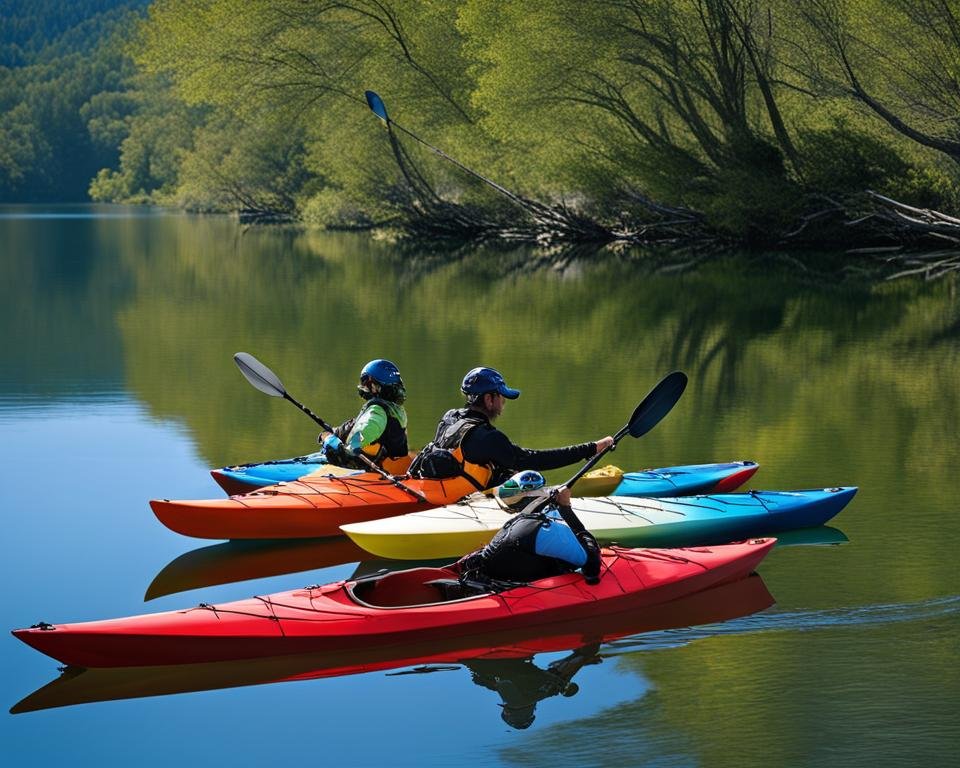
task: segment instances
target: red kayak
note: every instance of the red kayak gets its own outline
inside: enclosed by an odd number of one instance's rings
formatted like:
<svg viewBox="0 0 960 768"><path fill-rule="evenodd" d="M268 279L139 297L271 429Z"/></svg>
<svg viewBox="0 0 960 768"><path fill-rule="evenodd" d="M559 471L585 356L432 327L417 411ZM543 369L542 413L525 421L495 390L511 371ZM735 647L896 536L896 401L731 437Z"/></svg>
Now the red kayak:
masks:
<svg viewBox="0 0 960 768"><path fill-rule="evenodd" d="M441 641L480 633L540 626L568 620L594 620L597 616L648 608L748 576L773 546L776 539L761 539L735 544L693 549L604 549L600 583L588 586L581 574L569 573L502 590L462 596L454 571L444 568L417 568L355 581L344 581L219 605L203 605L185 610L77 624L52 625L43 623L13 632L16 637L40 651L67 664L85 667L109 667L195 663L380 647L421 640Z"/></svg>
<svg viewBox="0 0 960 768"><path fill-rule="evenodd" d="M590 621L558 622L546 626L487 633L441 641L422 639L418 642L357 650L197 664L86 669L67 666L58 677L25 698L9 710L14 714L86 703L191 692L261 684L309 680L412 667L414 672L426 665L466 664L481 659L484 664L528 658L536 654L565 651L651 632L724 622L768 609L775 602L758 574L750 577L719 585L680 599L637 611L598 616ZM620 648L603 654L625 652Z"/></svg>

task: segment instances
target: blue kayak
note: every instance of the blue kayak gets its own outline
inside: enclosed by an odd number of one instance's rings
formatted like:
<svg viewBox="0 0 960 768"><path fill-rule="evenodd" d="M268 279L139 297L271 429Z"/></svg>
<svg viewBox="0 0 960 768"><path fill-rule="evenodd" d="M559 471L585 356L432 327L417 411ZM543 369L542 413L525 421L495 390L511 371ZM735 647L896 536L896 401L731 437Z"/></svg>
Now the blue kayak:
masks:
<svg viewBox="0 0 960 768"><path fill-rule="evenodd" d="M713 493L728 493L739 487L754 475L759 467L755 461L739 461L735 462L679 466L625 473L619 484L609 496L666 497Z"/></svg>
<svg viewBox="0 0 960 768"><path fill-rule="evenodd" d="M624 473L616 467L610 466L589 472L575 487L575 496L599 496L613 495L655 497L730 492L739 487L755 474L760 465L751 461L731 462L667 467ZM226 467L210 471L213 478L230 495L253 492L263 487L283 482L293 482L311 473L343 475L355 472L325 463L322 452L306 456ZM409 458L385 461L384 468L392 474L403 475L409 464Z"/></svg>
<svg viewBox="0 0 960 768"><path fill-rule="evenodd" d="M211 471L211 475L224 490L231 495L248 493L263 487L283 482L293 482L310 473L328 466L321 451L310 455L278 460L234 465Z"/></svg>

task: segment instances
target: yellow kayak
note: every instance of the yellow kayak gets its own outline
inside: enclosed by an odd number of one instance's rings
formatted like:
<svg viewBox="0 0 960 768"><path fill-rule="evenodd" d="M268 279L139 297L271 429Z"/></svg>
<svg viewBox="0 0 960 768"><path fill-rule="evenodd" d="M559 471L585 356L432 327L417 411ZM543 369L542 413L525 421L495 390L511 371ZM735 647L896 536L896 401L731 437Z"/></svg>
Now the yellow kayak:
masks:
<svg viewBox="0 0 960 768"><path fill-rule="evenodd" d="M644 547L700 546L752 538L760 535L823 525L845 507L857 492L856 486L792 491L761 491L668 498L640 498L620 496L572 499L572 507L583 525L601 541ZM358 546L379 557L394 559L427 560L459 557L485 545L511 516L493 498L471 497L459 503L400 516L340 526Z"/></svg>

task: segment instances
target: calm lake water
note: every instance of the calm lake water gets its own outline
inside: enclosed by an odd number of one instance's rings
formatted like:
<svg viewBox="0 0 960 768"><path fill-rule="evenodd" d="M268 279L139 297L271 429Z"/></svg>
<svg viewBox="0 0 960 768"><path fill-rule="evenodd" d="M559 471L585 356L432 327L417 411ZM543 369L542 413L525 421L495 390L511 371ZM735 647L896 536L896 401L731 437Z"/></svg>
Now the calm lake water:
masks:
<svg viewBox="0 0 960 768"><path fill-rule="evenodd" d="M431 438L437 416L459 402L459 380L475 364L495 365L524 396L509 404L499 424L519 443L540 448L591 439L615 431L664 372L683 368L692 382L676 409L647 437L623 443L613 456L623 469L741 459L761 462L752 488L784 489L858 484L860 493L830 526L773 551L747 591L671 616L639 617L626 638L580 652L545 640L479 659L448 657L342 676L312 669L265 670L247 664L209 680L199 671L168 670L149 677L62 680L29 708L130 696L3 716L0 753L9 760L41 759L44 764L121 762L249 765L704 766L942 765L955 760L960 746L960 447L960 307L956 281L867 285L805 274L755 258L728 258L687 273L658 272L656 258L635 254L545 260L528 251L467 250L450 255L354 235L243 228L229 219L112 208L7 208L0 209L0 320L6 351L0 373L0 455L5 473L2 620L6 627L113 617L248 597L347 577L359 567L349 550L328 542L265 550L183 538L158 524L146 503L149 498L219 497L208 468L313 451L317 429L299 410L252 390L231 363L236 350L254 353L280 374L290 393L332 422L356 410L355 378L366 360L383 356L398 362L408 387L412 445ZM56 663L7 635L2 641L2 690L7 708L59 677Z"/></svg>

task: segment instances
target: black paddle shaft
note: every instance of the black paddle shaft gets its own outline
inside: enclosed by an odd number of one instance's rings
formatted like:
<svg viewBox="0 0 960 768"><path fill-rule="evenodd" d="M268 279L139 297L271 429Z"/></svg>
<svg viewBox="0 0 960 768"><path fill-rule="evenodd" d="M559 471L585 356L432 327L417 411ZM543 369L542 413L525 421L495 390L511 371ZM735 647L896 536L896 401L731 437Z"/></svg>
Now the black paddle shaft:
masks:
<svg viewBox="0 0 960 768"><path fill-rule="evenodd" d="M429 503L423 495L416 491L402 484L399 480L388 473L361 452L354 455L372 471L391 481L397 487L402 489L422 502ZM283 397L295 405L306 414L325 430L334 434L334 428L327 423L308 408L300 403L284 391Z"/></svg>
<svg viewBox="0 0 960 768"><path fill-rule="evenodd" d="M284 392L283 397L292 403L311 418L327 432L334 433L334 428L323 419L313 412L307 407L300 403L288 394L289 393Z"/></svg>
<svg viewBox="0 0 960 768"><path fill-rule="evenodd" d="M234 359L244 377L252 386L270 396L281 397L290 402L310 417L327 432L334 433L333 427L291 396L275 373L254 357L247 353L241 352L234 355ZM429 503L422 494L404 485L397 479L378 466L361 452L355 456L372 471L380 475L421 502Z"/></svg>
<svg viewBox="0 0 960 768"><path fill-rule="evenodd" d="M608 452L614 450L619 441L628 434L636 439L652 429L670 412L682 395L687 384L687 377L682 371L674 371L663 378L648 394L635 409L629 421L615 434L613 442L609 447L598 453L586 462L564 486L570 488Z"/></svg>

